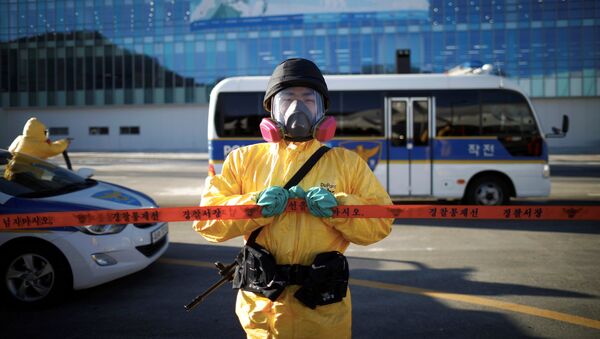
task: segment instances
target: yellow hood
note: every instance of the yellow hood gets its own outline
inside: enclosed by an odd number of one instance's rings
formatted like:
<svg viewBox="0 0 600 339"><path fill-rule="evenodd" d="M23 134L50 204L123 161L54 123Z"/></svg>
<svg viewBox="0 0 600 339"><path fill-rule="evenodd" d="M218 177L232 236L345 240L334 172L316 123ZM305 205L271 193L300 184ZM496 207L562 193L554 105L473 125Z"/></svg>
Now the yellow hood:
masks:
<svg viewBox="0 0 600 339"><path fill-rule="evenodd" d="M36 118L30 118L25 125L23 129L23 136L29 139L39 141L45 141L47 138L45 134L46 129L47 129L45 125Z"/></svg>

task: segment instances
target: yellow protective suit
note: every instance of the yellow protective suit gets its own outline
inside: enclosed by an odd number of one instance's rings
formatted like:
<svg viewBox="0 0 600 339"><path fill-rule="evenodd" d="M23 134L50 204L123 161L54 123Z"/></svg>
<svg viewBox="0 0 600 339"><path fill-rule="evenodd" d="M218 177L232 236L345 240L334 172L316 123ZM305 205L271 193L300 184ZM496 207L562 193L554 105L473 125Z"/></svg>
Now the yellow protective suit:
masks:
<svg viewBox="0 0 600 339"><path fill-rule="evenodd" d="M318 218L308 213L284 213L278 216L248 220L215 220L194 222L194 229L209 241L220 242L242 235L246 238L258 227L265 226L256 241L272 253L278 264L293 264L310 265L317 254L335 250L344 253L350 242L361 245L368 245L385 238L390 232L393 219L364 219ZM283 141L276 144L262 143L240 148L229 154L224 163L221 175L208 178L201 201L201 206L232 205L253 205L261 191L272 185L283 186L322 144L314 140L308 142L287 144ZM239 290L236 303L236 313L249 338L347 338L351 336L351 301L350 292L341 302L310 309L293 297L299 286L294 285L287 287L275 302L256 294ZM340 205L388 205L392 203L388 195L367 165L356 153L342 148L334 148L323 156L298 185L306 190L315 186L325 187L333 193Z"/></svg>
<svg viewBox="0 0 600 339"><path fill-rule="evenodd" d="M19 152L43 159L46 159L62 153L69 146L69 141L64 139L52 142L45 136L46 127L44 124L35 118L30 118L25 125L23 129L23 134L18 136L9 147L9 152Z"/></svg>

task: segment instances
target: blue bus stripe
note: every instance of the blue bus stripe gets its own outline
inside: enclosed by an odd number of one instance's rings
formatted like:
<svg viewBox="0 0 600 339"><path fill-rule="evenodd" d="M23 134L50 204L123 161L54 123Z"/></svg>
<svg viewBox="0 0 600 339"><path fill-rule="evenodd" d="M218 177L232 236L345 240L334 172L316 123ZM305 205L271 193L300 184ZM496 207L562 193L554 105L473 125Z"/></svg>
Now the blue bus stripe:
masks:
<svg viewBox="0 0 600 339"><path fill-rule="evenodd" d="M380 150L377 156L380 161L406 161L410 159L418 161L431 160L435 162L456 162L460 161L479 162L483 161L488 162L492 161L521 163L534 162L548 162L547 144L542 143L542 151L540 156L512 156L498 139L494 137L486 137L476 138L470 137L468 138L446 138L434 139L431 146L415 146L410 153L406 147L392 147L387 140L382 138L364 139L334 139L328 142L328 146L334 147L341 146L356 151L359 145L365 148L380 146ZM217 164L223 161L227 153L238 147L250 145L260 142L260 140L234 139L215 139L209 141L209 158L211 162Z"/></svg>

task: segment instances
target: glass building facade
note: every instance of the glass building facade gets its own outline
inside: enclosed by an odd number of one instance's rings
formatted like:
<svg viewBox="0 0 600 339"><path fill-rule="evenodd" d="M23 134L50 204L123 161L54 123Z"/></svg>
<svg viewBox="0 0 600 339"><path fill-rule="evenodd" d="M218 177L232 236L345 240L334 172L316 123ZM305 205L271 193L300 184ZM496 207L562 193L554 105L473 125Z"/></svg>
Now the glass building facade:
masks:
<svg viewBox="0 0 600 339"><path fill-rule="evenodd" d="M466 62L490 63L504 75L516 81L534 98L575 97L600 97L600 2L591 0L474 0L340 1L226 0L203 1L197 0L77 0L55 1L0 0L0 104L4 107L47 107L164 104L206 104L211 87L222 78L240 75L269 75L278 63L289 57L304 57L312 60L328 74L396 73L396 50L410 50L411 70L417 73L439 73Z"/></svg>

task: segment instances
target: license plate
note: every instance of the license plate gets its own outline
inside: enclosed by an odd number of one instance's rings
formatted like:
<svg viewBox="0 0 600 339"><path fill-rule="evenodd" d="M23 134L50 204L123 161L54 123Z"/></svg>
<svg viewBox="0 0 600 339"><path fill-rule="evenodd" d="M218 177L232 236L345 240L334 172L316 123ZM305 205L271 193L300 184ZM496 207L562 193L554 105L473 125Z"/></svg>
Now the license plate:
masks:
<svg viewBox="0 0 600 339"><path fill-rule="evenodd" d="M165 236L168 234L168 224L163 224L163 226L162 226L156 230L154 230L151 234L152 239L152 243L155 243L160 240Z"/></svg>

